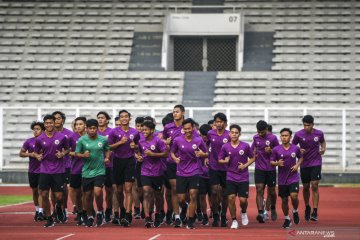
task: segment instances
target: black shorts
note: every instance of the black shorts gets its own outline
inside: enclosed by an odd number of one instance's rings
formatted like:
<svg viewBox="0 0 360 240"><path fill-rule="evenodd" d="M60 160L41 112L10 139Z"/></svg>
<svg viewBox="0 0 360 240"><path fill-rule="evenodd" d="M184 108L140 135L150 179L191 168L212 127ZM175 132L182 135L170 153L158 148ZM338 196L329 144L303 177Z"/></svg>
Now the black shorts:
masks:
<svg viewBox="0 0 360 240"><path fill-rule="evenodd" d="M292 183L289 185L279 185L278 188L278 195L282 198L284 198L290 196L290 193L294 193L294 192L298 193L299 191L299 182L294 182L296 183Z"/></svg>
<svg viewBox="0 0 360 240"><path fill-rule="evenodd" d="M65 169L64 178L64 182L65 184L69 184L70 182L71 168L67 168Z"/></svg>
<svg viewBox="0 0 360 240"><path fill-rule="evenodd" d="M263 184L268 186L269 187L275 187L276 185L276 170L270 171L266 171L258 169L255 169L255 175L254 173L255 179L255 184Z"/></svg>
<svg viewBox="0 0 360 240"><path fill-rule="evenodd" d="M110 168L106 167L105 170L106 170L105 175L105 184L104 182L105 187L112 187L112 179L113 181L112 173L113 175L112 171L113 172L112 168L108 167Z"/></svg>
<svg viewBox="0 0 360 240"><path fill-rule="evenodd" d="M165 188L170 190L171 189L171 185L169 180L166 176L165 174L163 177L163 181Z"/></svg>
<svg viewBox="0 0 360 240"><path fill-rule="evenodd" d="M142 174L141 179L141 181L143 186L150 186L156 191L160 191L162 190L163 180L163 176L143 176Z"/></svg>
<svg viewBox="0 0 360 240"><path fill-rule="evenodd" d="M166 174L167 179L175 179L178 177L176 176L177 164L175 163L167 163L167 167Z"/></svg>
<svg viewBox="0 0 360 240"><path fill-rule="evenodd" d="M32 188L38 188L39 184L39 180L40 174L38 173L32 173L28 172L29 187L30 186Z"/></svg>
<svg viewBox="0 0 360 240"><path fill-rule="evenodd" d="M190 189L198 189L199 187L199 178L201 178L197 175L195 175L193 176L185 177L181 176L177 176L176 181L176 192L179 194L183 194L187 193Z"/></svg>
<svg viewBox="0 0 360 240"><path fill-rule="evenodd" d="M211 193L211 187L209 178L205 178L199 177L199 195L206 195L206 194L210 195Z"/></svg>
<svg viewBox="0 0 360 240"><path fill-rule="evenodd" d="M321 166L314 166L312 167L300 168L300 170L301 180L303 184L309 183L312 181L321 180Z"/></svg>
<svg viewBox="0 0 360 240"><path fill-rule="evenodd" d="M82 178L82 182L83 192L88 192L94 189L94 187L98 187L102 188L104 185L105 179L105 175L101 175L91 178Z"/></svg>
<svg viewBox="0 0 360 240"><path fill-rule="evenodd" d="M48 174L40 173L39 182L39 189L42 190L47 190L47 192L50 188L53 192L64 192L64 175L63 173L53 174Z"/></svg>
<svg viewBox="0 0 360 240"><path fill-rule="evenodd" d="M132 157L124 159L118 158L114 158L113 161L113 183L117 185L122 185L126 182L134 182L135 180L135 159Z"/></svg>
<svg viewBox="0 0 360 240"><path fill-rule="evenodd" d="M249 194L249 182L235 182L227 180L227 186L226 191L227 195L231 195L236 194L234 195L240 197L244 198L248 198Z"/></svg>
<svg viewBox="0 0 360 240"><path fill-rule="evenodd" d="M137 162L136 165L135 171L135 175L137 183L137 187L140 188L143 186L141 180L142 182L141 171L142 162Z"/></svg>
<svg viewBox="0 0 360 240"><path fill-rule="evenodd" d="M210 183L211 186L216 185L221 185L222 188L226 188L226 171L222 171L209 169Z"/></svg>
<svg viewBox="0 0 360 240"><path fill-rule="evenodd" d="M74 188L75 189L81 188L82 182L82 174L71 174L70 177L70 187Z"/></svg>

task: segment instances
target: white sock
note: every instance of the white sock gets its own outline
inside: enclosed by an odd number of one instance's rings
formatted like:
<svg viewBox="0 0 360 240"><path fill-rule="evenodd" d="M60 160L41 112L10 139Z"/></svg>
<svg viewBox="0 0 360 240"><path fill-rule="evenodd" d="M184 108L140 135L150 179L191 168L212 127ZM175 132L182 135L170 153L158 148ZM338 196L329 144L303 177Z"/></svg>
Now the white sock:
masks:
<svg viewBox="0 0 360 240"><path fill-rule="evenodd" d="M102 211L97 211L97 214L102 214Z"/></svg>
<svg viewBox="0 0 360 240"><path fill-rule="evenodd" d="M247 215L246 211L245 213L241 213L243 217L244 216Z"/></svg>
<svg viewBox="0 0 360 240"><path fill-rule="evenodd" d="M290 220L290 218L288 214L286 217L285 215L285 219Z"/></svg>
<svg viewBox="0 0 360 240"><path fill-rule="evenodd" d="M297 209L293 209L293 213L295 213L299 211Z"/></svg>
<svg viewBox="0 0 360 240"><path fill-rule="evenodd" d="M43 208L39 208L39 213L43 213Z"/></svg>
<svg viewBox="0 0 360 240"><path fill-rule="evenodd" d="M180 219L180 215L179 214L175 214L175 219Z"/></svg>
<svg viewBox="0 0 360 240"><path fill-rule="evenodd" d="M39 209L39 206L35 206L35 209L38 213Z"/></svg>
<svg viewBox="0 0 360 240"><path fill-rule="evenodd" d="M264 215L267 214L267 211L264 209L263 213Z"/></svg>

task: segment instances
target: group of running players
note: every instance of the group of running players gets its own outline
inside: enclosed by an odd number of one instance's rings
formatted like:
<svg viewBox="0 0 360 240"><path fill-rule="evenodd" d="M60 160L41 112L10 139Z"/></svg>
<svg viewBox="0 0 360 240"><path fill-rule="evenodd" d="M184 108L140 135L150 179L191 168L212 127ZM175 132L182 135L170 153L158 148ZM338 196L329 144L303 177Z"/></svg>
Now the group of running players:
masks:
<svg viewBox="0 0 360 240"><path fill-rule="evenodd" d="M227 125L227 116L221 112L214 114L214 119L200 126L191 118L185 119L185 107L177 104L173 110L162 119L163 131L157 131L155 119L149 116L135 118L135 128L130 127L131 113L126 110L121 110L115 120L115 129L108 126L111 119L108 113L102 111L97 114L97 119L88 119L78 116L73 122L73 131L64 128L65 114L59 111L44 116L43 122L32 122L31 127L35 136L26 140L21 149L20 157L29 157L29 184L33 191L33 199L35 207L34 221L46 221L44 227L52 227L57 223L66 223L68 218L67 205L69 195L72 202L77 226L100 226L107 222L128 227L134 219L144 219L146 228L157 227L164 224L195 229L195 223L209 225L210 217L212 227L228 227L227 208L231 217L231 228L236 230L239 226L236 214L236 196L241 204L241 225L249 225L247 211L250 181L248 167L255 162L255 171L256 201L258 212L256 219L260 223L265 223L270 217L273 221L277 220L276 204L276 185L278 185L278 194L281 199L284 216L283 228L289 228L292 223L299 224L300 220L298 210L299 202L298 197L300 177L303 185L303 194L305 205L305 220L318 221L319 186L321 175L322 154L327 150L323 132L314 128L314 118L309 114L302 118L304 128L293 134L289 128L283 128L280 132L281 145L272 131L272 127L262 120L256 123L257 134L253 138L252 145L240 140L241 128L238 124ZM292 221L289 214L288 197L292 204ZM310 206L310 186L312 193L313 211ZM105 188L105 205L103 201L103 188ZM267 188L267 199L263 199Z"/></svg>

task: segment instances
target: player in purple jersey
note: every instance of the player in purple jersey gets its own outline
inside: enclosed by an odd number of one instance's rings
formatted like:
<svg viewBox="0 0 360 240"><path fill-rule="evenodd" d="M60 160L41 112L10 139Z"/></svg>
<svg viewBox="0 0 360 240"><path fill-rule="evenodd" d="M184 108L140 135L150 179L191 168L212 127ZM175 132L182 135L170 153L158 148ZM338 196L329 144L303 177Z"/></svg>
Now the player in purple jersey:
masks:
<svg viewBox="0 0 360 240"><path fill-rule="evenodd" d="M199 182L199 172L200 174L199 164L200 158L207 158L208 155L206 146L201 137L196 136L194 133L194 122L190 117L182 122L184 135L179 136L173 140L173 144L171 148L171 156L177 165L176 176L177 174L176 183L176 189L179 203L182 208L185 208L186 202L186 196L188 192L190 196L189 211L189 218L187 222L187 229L194 229L195 220L194 216L196 211L196 200L198 192ZM179 216L175 216L175 227L181 227L181 221ZM182 222L185 223L186 215Z"/></svg>
<svg viewBox="0 0 360 240"><path fill-rule="evenodd" d="M314 128L314 119L311 115L307 115L302 118L303 125L303 129L296 132L294 137L292 143L296 145L299 145L304 158L304 161L300 169L301 178L303 186L303 194L304 202L306 207L305 214L305 220L308 221L311 219L313 221L317 221L318 217L319 191L319 182L321 179L322 155L326 152L326 143L324 133L320 130ZM311 209L309 201L310 199L310 186L311 184L312 196L313 207L313 211L311 214Z"/></svg>
<svg viewBox="0 0 360 240"><path fill-rule="evenodd" d="M232 222L231 229L238 229L238 223L236 219L236 207L235 202L237 195L240 201L241 213L242 225L248 225L249 219L248 221L247 210L248 202L247 200L249 192L249 175L248 168L255 160L253 151L251 149L249 144L245 142L239 140L241 133L241 128L238 124L234 124L230 126L230 135L231 141L227 143L222 146L219 152L218 161L221 164L226 164L227 168L227 173L226 177L227 185L226 192L228 196L229 208L230 213L232 218Z"/></svg>
<svg viewBox="0 0 360 240"><path fill-rule="evenodd" d="M141 181L143 189L143 205L145 216L145 226L148 228L153 227L151 226L159 227L162 221L160 211L164 207L160 205L163 203L161 193L162 193L163 177L163 168L161 158L167 156L167 150L166 145L163 140L154 135L155 128L155 124L150 121L144 121L142 125L142 132L143 136L139 142L139 154L136 154L138 162L142 162L141 173ZM151 210L154 203L156 207L155 222L152 221Z"/></svg>
<svg viewBox="0 0 360 240"><path fill-rule="evenodd" d="M40 221L44 220L43 212L43 208L41 203L41 199L39 195L38 185L39 181L40 171L40 162L36 158L36 154L34 153L35 145L36 138L42 134L45 129L43 123L35 121L31 123L31 129L33 132L34 137L27 139L24 143L20 151L19 155L24 158L27 157L29 158L28 177L30 187L32 190L32 196L35 209L34 221Z"/></svg>
<svg viewBox="0 0 360 240"><path fill-rule="evenodd" d="M113 156L111 154L110 157L110 163L105 165L106 169L105 180L105 200L106 204L105 217L105 222L110 222L112 214L113 204L115 204L115 208L117 206L116 200L114 196L114 188L116 191L116 186L112 181ZM98 133L100 135L104 136L108 138L109 135L112 130L113 129L108 126L109 125L110 117L108 113L104 111L101 111L97 113L97 120L99 124ZM116 208L113 209L118 209L118 207Z"/></svg>
<svg viewBox="0 0 360 240"><path fill-rule="evenodd" d="M83 224L83 220L84 220L82 216L84 211L82 201L82 192L81 188L82 184L82 174L83 160L75 156L76 145L80 137L85 135L86 125L86 117L78 117L74 120L75 122L75 129L74 133L70 136L69 141L69 146L70 150L69 154L72 158L71 164L70 187L69 191L75 200L72 202L75 204L74 208L77 209L76 216L77 225L79 226Z"/></svg>
<svg viewBox="0 0 360 240"><path fill-rule="evenodd" d="M268 219L268 214L265 208L264 199L264 192L266 185L267 187L268 199L270 199L271 205L271 217L274 222L277 218L276 207L276 193L275 189L276 185L276 168L270 165L270 159L271 153L273 148L279 144L277 137L268 131L268 125L265 121L261 120L256 123L257 133L253 138L253 141L251 147L254 153L256 158L255 165L255 171L256 197L256 201L258 210L258 214L257 219L260 223L264 223L264 220Z"/></svg>
<svg viewBox="0 0 360 240"><path fill-rule="evenodd" d="M218 155L222 146L230 141L229 132L226 128L227 126L227 118L225 114L219 112L214 115L214 125L216 126L216 130L209 131L207 136L209 148L209 158L206 163L209 167L210 182L212 191L211 194L212 211L213 215L213 220L212 227L219 227L219 220L221 220L221 226L226 228L227 224L226 214L228 203L228 198L226 194L226 165L218 163ZM219 219L219 215L221 215L221 219Z"/></svg>
<svg viewBox="0 0 360 240"><path fill-rule="evenodd" d="M278 167L278 193L282 200L282 209L285 217L284 224L281 226L284 228L289 228L291 225L291 220L289 214L289 210L288 197L290 196L293 208L293 219L295 224L299 223L298 207L299 203L298 197L299 185L299 178L298 169L302 162L303 162L303 158L301 153L300 148L295 145L290 143L292 135L292 131L288 128L283 128L280 132L280 136L282 144L275 147L272 152L270 159L270 164Z"/></svg>
<svg viewBox="0 0 360 240"><path fill-rule="evenodd" d="M120 127L114 128L111 132L108 139L110 144L110 147L113 152L114 157L113 160L113 181L117 186L118 202L120 207L122 207L121 205L119 193L123 192L125 189L126 209L125 217L120 213L121 223L125 227L129 226L132 220L132 213L131 215L133 198L132 195L132 187L135 180L135 164L134 151L138 142L140 137L138 132L136 129L129 127L130 122L131 118L131 114L125 110L121 110L119 113ZM124 210L120 211L124 213Z"/></svg>
<svg viewBox="0 0 360 240"><path fill-rule="evenodd" d="M64 197L63 201L64 207L63 205L64 211L64 216L66 217L65 221L67 221L67 212L68 192L68 186L70 182L71 162L70 156L66 155L64 158L66 164L64 178L64 193L63 197ZM55 130L63 134L67 139L71 136L73 132L70 130L66 128L64 128L66 117L64 113L60 111L56 111L51 114L55 117Z"/></svg>
<svg viewBox="0 0 360 240"><path fill-rule="evenodd" d="M54 226L54 220L50 213L49 190L51 189L55 196L56 203L54 207L56 211L58 220L62 222L66 221L62 207L64 187L64 183L65 163L63 158L68 152L68 141L64 135L56 131L54 126L55 124L55 117L52 115L46 115L43 119L45 130L36 140L35 145L35 156L40 162L40 169L39 188L42 198L42 202L44 210L44 215L47 221L44 227L50 227Z"/></svg>

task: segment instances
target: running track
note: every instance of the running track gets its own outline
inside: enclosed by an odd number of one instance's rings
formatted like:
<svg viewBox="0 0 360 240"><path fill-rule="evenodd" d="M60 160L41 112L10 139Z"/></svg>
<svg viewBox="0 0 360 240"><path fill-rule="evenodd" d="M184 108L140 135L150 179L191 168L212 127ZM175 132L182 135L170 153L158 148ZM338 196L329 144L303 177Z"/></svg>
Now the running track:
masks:
<svg viewBox="0 0 360 240"><path fill-rule="evenodd" d="M64 224L57 224L55 227L47 229L43 227L44 222L33 222L33 205L29 203L14 206L0 207L0 239L9 239L14 240L19 239L36 240L47 239L64 239L68 240L97 239L107 240L118 239L141 240L149 239L154 240L176 240L183 239L190 240L194 239L198 240L243 239L259 239L264 240L271 239L325 239L314 233L303 231L326 231L333 235L327 236L333 239L360 239L360 222L359 218L360 208L360 188L347 188L325 187L320 188L320 194L319 222L305 222L303 219L304 208L301 193L300 196L300 206L299 208L301 220L300 224L287 230L282 229L283 218L281 210L281 203L279 197L277 204L278 220L274 222L268 221L264 224L260 224L255 220L257 212L255 201L255 192L253 186L250 193L248 213L250 224L247 226L242 226L240 229L234 230L227 228L214 228L197 224L195 230L189 230L185 228L175 229L170 226L163 225L159 228L146 229L143 225L143 220L133 220L132 226L128 228L117 226L110 224L106 224L99 228L94 227L90 228L76 226L74 220L74 215L70 214L68 223ZM9 194L15 194L24 195L31 194L29 188L25 187L0 187L0 195ZM237 210L237 216L241 215L239 207ZM306 236L298 234L306 234L310 234Z"/></svg>

